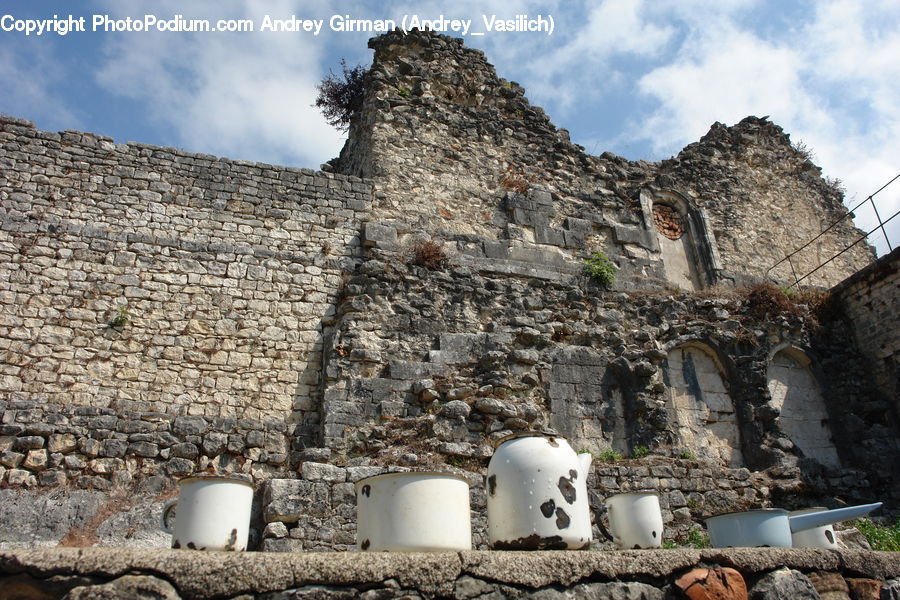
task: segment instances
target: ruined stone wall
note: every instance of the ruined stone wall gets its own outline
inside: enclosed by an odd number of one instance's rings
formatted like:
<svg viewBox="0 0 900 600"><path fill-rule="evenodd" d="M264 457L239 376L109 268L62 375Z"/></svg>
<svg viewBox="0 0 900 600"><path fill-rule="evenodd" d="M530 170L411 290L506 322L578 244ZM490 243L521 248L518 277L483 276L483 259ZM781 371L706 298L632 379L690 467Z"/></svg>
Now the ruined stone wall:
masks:
<svg viewBox="0 0 900 600"><path fill-rule="evenodd" d="M764 275L761 267L841 210L834 195L776 125L752 117L731 128L718 126L675 158L658 164L586 155L511 83L498 79L482 54L438 35L387 35L373 41L377 59L347 146L328 173L228 160L75 132L43 133L21 119L0 118L0 505L17 507L0 515L0 545L71 544L166 545L155 520L177 477L197 472L242 473L259 484L252 545L266 549L347 550L355 533L354 481L386 469L453 468L471 478L477 544L484 545L484 492L479 481L496 440L509 433L551 426L597 459L590 482L595 507L609 493L649 487L660 490L669 532L682 536L712 513L775 504L788 507L881 499L897 506L897 446L897 423L883 419L888 401L870 387L866 360L853 343L851 321L829 321L805 305L767 313L732 292L692 294L667 289L737 284ZM789 388L810 380L821 390L820 429L834 440L833 452L797 433ZM619 268L613 286L597 285L582 274L582 258L602 249ZM433 238L450 257L441 269L426 268L414 260L414 247ZM842 279L870 256L864 248L823 273L820 282ZM801 376L781 377L783 356L800 356ZM823 255L854 232L846 228L818 248ZM889 298L892 287L870 280L875 296Z"/></svg>
<svg viewBox="0 0 900 600"><path fill-rule="evenodd" d="M860 349L867 359L879 394L886 399L892 399L896 417L900 417L900 300L900 250L895 250L866 269L856 274L835 288L834 292L837 296L845 318L849 323Z"/></svg>
<svg viewBox="0 0 900 600"><path fill-rule="evenodd" d="M6 428L35 421L25 414L57 414L60 434L74 417L107 417L96 429L115 433L116 438L139 433L171 431L172 418L186 415L225 420L275 421L298 428L297 435L310 441L316 436L322 321L331 318L342 275L358 248L357 232L369 206L371 187L357 178L225 159L139 144L116 145L108 138L75 132L52 133L35 130L29 122L4 117L0 122L0 300L3 309L0 318L0 386ZM220 421L215 429L224 435L231 430ZM126 427L105 421L139 423ZM52 435L53 422L42 433Z"/></svg>
<svg viewBox="0 0 900 600"><path fill-rule="evenodd" d="M324 443L340 454L371 457L373 464L419 466L441 464L478 465L493 453L491 442L516 431L553 427L579 449L607 456L645 454L676 459L688 457L737 472L744 466L784 481L769 487L758 502L801 503L842 494L894 497L893 467L878 457L897 454L896 424L865 408L887 405L865 382L865 364L845 332L824 322L828 315L799 302L778 311L744 294L703 295L605 291L585 280L574 283L542 278L515 279L476 269L452 256L446 271L433 271L407 262L401 254L375 246L357 275L349 280L334 330L328 336L323 423ZM795 427L794 398L815 409L821 434L812 441ZM805 359L796 378L781 378L778 359L788 350ZM752 504L734 496L716 508L735 510ZM738 486L733 474L715 477Z"/></svg>
<svg viewBox="0 0 900 600"><path fill-rule="evenodd" d="M520 85L500 78L480 51L463 47L463 41L426 32L391 33L370 40L375 56L362 101L351 124L349 140L333 165L338 171L373 178L379 187L373 207L376 219L395 220L398 231L426 231L435 236L477 236L509 253L532 252L531 263L578 263L590 253L602 249L618 263L637 265L645 288L666 282L690 289L719 284L730 285L764 277L766 269L846 213L837 186L826 183L804 153L796 151L781 128L764 119L750 117L730 128L716 122L708 134L673 158L659 163L632 161L607 153L592 157L570 142L567 131L556 128L541 108L530 105ZM697 264L696 285L685 286L683 278L663 275L661 250L652 212L655 201L670 205L672 195L680 198L682 216L688 220L688 260ZM795 269L802 275L855 240L859 233L848 220L794 259ZM865 265L873 256L871 249L860 245L806 281L807 285L833 285ZM520 196L531 189L547 192L536 206ZM773 275L786 280L790 270L778 269Z"/></svg>

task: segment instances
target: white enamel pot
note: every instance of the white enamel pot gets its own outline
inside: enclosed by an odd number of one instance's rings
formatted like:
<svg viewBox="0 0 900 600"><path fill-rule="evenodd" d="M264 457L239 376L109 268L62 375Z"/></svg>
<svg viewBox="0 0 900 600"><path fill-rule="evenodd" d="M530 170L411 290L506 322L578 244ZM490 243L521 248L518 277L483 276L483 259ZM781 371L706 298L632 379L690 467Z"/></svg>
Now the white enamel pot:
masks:
<svg viewBox="0 0 900 600"><path fill-rule="evenodd" d="M470 550L472 546L469 483L465 478L452 474L433 472L409 472L379 475L361 480L355 484L357 501L357 549L365 551L385 551L418 552Z"/></svg>
<svg viewBox="0 0 900 600"><path fill-rule="evenodd" d="M797 531L792 534L792 544L794 548L806 547L836 549L838 546L833 528L831 524ZM815 507L790 512L788 516L792 517L803 514L815 513L827 510L825 507Z"/></svg>
<svg viewBox="0 0 900 600"><path fill-rule="evenodd" d="M161 520L162 529L172 535L172 547L200 550L246 551L254 490L253 485L246 480L227 476L199 475L178 480L179 491L178 498L165 504Z"/></svg>
<svg viewBox="0 0 900 600"><path fill-rule="evenodd" d="M706 519L712 545L716 547L793 547L792 533L833 524L842 521L857 518L865 515L881 506L881 502L872 504L806 513L792 516L784 509L763 509L724 514Z"/></svg>
<svg viewBox="0 0 900 600"><path fill-rule="evenodd" d="M617 494L607 498L597 516L597 524L601 534L621 548L626 549L645 549L662 547L663 522L658 495L650 492L629 493ZM604 512L608 519L609 527L605 526L603 522Z"/></svg>
<svg viewBox="0 0 900 600"><path fill-rule="evenodd" d="M502 438L489 463L486 483L487 497L488 536L491 548L505 550L580 549L589 547L592 538L589 501L586 482L591 462L591 454L577 455L564 438L551 434L529 432Z"/></svg>

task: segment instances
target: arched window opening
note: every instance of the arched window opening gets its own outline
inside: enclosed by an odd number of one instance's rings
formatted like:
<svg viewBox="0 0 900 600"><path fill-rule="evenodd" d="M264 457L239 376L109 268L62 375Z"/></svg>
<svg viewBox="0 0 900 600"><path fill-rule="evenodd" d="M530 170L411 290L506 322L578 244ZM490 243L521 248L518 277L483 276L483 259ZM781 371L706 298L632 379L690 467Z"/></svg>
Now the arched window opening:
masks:
<svg viewBox="0 0 900 600"><path fill-rule="evenodd" d="M652 219L653 227L656 232L666 278L668 282L686 290L699 290L715 283L716 276L721 268L714 239L708 229L703 211L695 207L682 195L669 191L656 191L652 193L642 194L642 205L648 220Z"/></svg>

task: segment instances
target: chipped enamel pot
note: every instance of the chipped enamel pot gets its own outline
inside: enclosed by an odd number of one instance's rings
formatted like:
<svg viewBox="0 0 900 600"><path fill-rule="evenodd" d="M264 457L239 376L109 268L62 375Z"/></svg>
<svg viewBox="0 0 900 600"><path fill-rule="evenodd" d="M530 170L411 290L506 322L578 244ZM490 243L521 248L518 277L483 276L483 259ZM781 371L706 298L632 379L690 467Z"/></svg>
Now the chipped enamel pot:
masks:
<svg viewBox="0 0 900 600"><path fill-rule="evenodd" d="M172 535L172 547L205 550L244 551L247 545L254 489L252 483L241 478L210 475L197 475L178 480L179 493L178 498L165 504L161 520L162 529Z"/></svg>
<svg viewBox="0 0 900 600"><path fill-rule="evenodd" d="M447 473L429 472L405 472L379 475L363 479L356 483L357 511L357 549L364 551L385 551L418 552L472 550L469 482L463 477Z"/></svg>
<svg viewBox="0 0 900 600"><path fill-rule="evenodd" d="M613 541L622 549L648 549L661 547L663 531L663 520L658 495L651 492L634 492L613 495L606 500L597 520L598 529L608 540ZM609 527L604 526L602 516L604 511L609 521Z"/></svg>
<svg viewBox="0 0 900 600"><path fill-rule="evenodd" d="M591 541L591 523L586 481L591 462L591 454L576 455L565 439L555 435L532 432L502 438L489 464L486 483L489 544L495 550L581 549L588 547Z"/></svg>
<svg viewBox="0 0 900 600"><path fill-rule="evenodd" d="M835 549L839 547L837 543L833 527L829 524L821 526L797 531L792 533L792 547L797 548L805 547ZM828 510L824 507L816 507L793 511L789 513L790 518L798 515L822 512Z"/></svg>

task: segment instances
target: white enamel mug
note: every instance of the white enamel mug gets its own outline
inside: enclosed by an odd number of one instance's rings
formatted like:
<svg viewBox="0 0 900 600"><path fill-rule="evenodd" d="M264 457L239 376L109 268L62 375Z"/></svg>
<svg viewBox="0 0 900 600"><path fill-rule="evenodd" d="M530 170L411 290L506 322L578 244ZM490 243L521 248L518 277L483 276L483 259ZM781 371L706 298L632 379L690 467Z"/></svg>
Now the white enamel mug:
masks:
<svg viewBox="0 0 900 600"><path fill-rule="evenodd" d="M603 508L597 516L597 525L603 535L623 549L644 549L661 547L663 532L663 522L658 495L651 492L633 492L613 495L605 500ZM602 517L605 512L609 521L609 528L604 526Z"/></svg>
<svg viewBox="0 0 900 600"><path fill-rule="evenodd" d="M172 547L200 550L246 551L254 490L250 482L234 477L208 475L199 475L178 480L179 492L178 498L167 503L162 514L162 530L172 534Z"/></svg>
<svg viewBox="0 0 900 600"><path fill-rule="evenodd" d="M378 475L358 481L355 486L357 499L357 549L365 551L387 551L420 552L470 550L472 545L469 483L465 478L453 474L434 472L408 472Z"/></svg>

